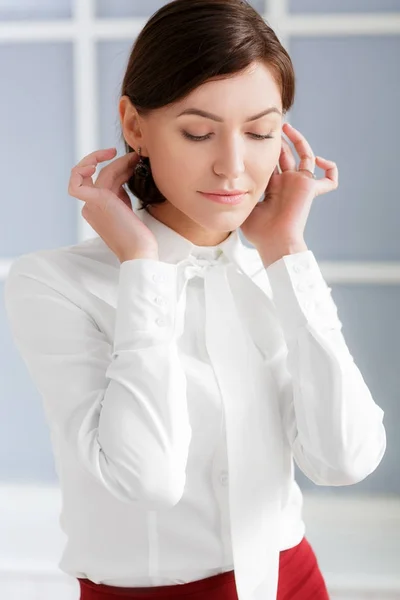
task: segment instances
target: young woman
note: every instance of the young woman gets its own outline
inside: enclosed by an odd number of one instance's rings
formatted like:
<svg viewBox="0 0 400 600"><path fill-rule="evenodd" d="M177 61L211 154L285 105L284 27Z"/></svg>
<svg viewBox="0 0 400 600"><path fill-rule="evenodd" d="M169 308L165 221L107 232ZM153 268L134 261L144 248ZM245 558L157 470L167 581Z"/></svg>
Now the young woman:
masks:
<svg viewBox="0 0 400 600"><path fill-rule="evenodd" d="M94 151L72 168L68 193L84 202L82 215L100 236L75 245L27 254L14 261L6 282L6 307L16 343L42 396L51 434L63 501L61 524L68 541L59 567L79 581L81 600L156 598L190 600L324 600L329 595L315 555L306 538L300 489L294 479L293 460L316 485L351 485L367 477L379 465L386 448L383 410L375 403L345 343L332 294L303 235L314 197L338 188L336 163L315 155L303 134L282 120L294 101L295 80L291 60L270 27L248 3L237 0L176 0L162 7L147 23L133 46L123 83L119 111L127 154L115 159L116 148ZM124 184L139 200L140 208L133 208ZM92 182L97 165L111 160ZM318 180L313 172L317 165L325 174ZM240 228L250 244L241 242Z"/></svg>

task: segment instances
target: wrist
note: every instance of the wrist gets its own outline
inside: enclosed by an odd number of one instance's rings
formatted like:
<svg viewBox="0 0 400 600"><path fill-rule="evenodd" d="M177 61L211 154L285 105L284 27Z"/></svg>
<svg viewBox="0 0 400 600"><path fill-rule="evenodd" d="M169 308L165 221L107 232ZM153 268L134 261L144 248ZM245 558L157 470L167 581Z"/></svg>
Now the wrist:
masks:
<svg viewBox="0 0 400 600"><path fill-rule="evenodd" d="M269 251L265 250L266 249L259 250L259 253L265 268L267 268L271 265L285 256L295 254L302 252L308 251L308 247L304 241L298 242L286 244L278 249L276 248Z"/></svg>
<svg viewBox="0 0 400 600"><path fill-rule="evenodd" d="M120 262L121 264L124 262L137 259L144 259L157 260L158 262L159 258L158 255L152 254L133 254L135 255L130 255L122 257L119 257Z"/></svg>

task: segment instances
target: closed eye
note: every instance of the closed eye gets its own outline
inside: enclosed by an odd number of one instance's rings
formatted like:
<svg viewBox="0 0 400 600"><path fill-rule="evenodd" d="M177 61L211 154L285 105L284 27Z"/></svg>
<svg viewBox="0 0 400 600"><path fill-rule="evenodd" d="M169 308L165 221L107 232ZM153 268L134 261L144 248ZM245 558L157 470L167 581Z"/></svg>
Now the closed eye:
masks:
<svg viewBox="0 0 400 600"><path fill-rule="evenodd" d="M182 133L184 137L193 141L202 141L210 138L212 134L208 134L204 136L194 136L183 130L182 129ZM257 134L249 133L250 136L258 140L273 139L274 136L270 135L261 135Z"/></svg>

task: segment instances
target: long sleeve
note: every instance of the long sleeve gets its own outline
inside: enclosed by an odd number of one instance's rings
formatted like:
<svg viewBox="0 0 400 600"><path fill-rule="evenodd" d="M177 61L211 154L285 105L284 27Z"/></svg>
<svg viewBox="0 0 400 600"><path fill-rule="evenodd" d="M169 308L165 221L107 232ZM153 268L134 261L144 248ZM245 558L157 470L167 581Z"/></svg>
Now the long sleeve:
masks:
<svg viewBox="0 0 400 600"><path fill-rule="evenodd" d="M177 302L175 265L144 258L125 262L120 265L117 299L114 345L99 328L87 310L66 296L65 287L47 283L47 268L20 257L12 264L5 286L6 311L15 343L42 398L51 433L68 453L73 453L84 468L113 495L125 502L141 503L147 509L162 509L175 505L184 493L186 464L192 432L188 416L186 396L186 379L179 359L174 335Z"/></svg>
<svg viewBox="0 0 400 600"><path fill-rule="evenodd" d="M367 386L349 351L341 331L342 325L337 315L337 308L331 296L331 289L326 284L313 253L308 251L284 256L267 268L275 306L286 342L286 350L274 359L272 367L279 390L279 398L283 422L297 465L314 484L335 486L348 485L361 481L377 468L385 452L386 446L386 435L383 423L384 411L375 403Z"/></svg>

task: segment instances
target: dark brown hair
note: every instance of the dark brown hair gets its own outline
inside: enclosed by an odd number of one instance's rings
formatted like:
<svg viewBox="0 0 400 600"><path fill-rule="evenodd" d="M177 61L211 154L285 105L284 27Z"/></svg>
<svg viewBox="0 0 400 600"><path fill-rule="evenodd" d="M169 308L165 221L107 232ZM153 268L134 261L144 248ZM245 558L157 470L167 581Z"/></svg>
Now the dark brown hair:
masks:
<svg viewBox="0 0 400 600"><path fill-rule="evenodd" d="M131 50L120 93L128 97L140 115L145 116L153 110L181 100L202 84L211 79L223 79L241 72L255 62L262 62L270 69L281 91L283 113L287 112L294 102L295 88L295 75L291 59L274 32L259 13L244 0L173 0L154 13L139 34ZM142 157L150 172L146 180L133 174L127 183L129 189L139 201L142 210L149 205L164 203L165 198L158 189L151 173L149 157ZM124 141L126 152L135 151Z"/></svg>

